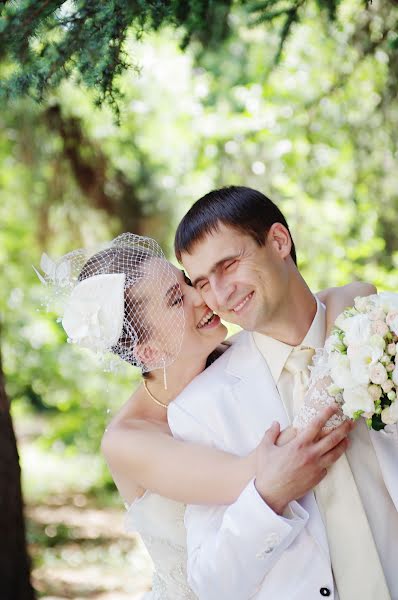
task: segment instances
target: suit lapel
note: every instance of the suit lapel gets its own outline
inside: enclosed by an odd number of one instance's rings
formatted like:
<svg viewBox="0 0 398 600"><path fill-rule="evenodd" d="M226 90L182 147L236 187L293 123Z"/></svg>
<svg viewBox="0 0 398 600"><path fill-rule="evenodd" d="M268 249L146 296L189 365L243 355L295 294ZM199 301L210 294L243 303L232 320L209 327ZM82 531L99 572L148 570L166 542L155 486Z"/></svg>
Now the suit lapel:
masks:
<svg viewBox="0 0 398 600"><path fill-rule="evenodd" d="M226 368L226 372L233 377L231 386L229 390L229 404L224 407L225 422L228 426L225 432L225 442L230 449L234 448L241 453L246 453L252 450L261 440L265 432L271 425L273 421L278 421L284 429L288 424L288 418L277 389L267 364L258 350L250 333L244 333L239 340L231 356ZM231 411L231 419L229 419L229 411Z"/></svg>

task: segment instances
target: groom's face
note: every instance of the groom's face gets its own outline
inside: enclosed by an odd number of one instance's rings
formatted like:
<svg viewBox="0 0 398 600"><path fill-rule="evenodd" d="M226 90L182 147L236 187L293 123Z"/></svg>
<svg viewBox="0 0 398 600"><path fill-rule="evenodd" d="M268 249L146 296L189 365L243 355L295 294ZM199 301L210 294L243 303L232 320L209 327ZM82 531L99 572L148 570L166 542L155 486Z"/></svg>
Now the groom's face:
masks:
<svg viewBox="0 0 398 600"><path fill-rule="evenodd" d="M237 324L246 330L259 331L266 329L271 319L277 315L286 296L289 282L289 273L286 260L290 253L290 236L282 224L274 224L268 233L265 245L261 246L250 236L228 226L220 224L219 229L206 236L195 244L190 254L182 253L182 262L190 277L193 284L200 293L208 306L228 322Z"/></svg>

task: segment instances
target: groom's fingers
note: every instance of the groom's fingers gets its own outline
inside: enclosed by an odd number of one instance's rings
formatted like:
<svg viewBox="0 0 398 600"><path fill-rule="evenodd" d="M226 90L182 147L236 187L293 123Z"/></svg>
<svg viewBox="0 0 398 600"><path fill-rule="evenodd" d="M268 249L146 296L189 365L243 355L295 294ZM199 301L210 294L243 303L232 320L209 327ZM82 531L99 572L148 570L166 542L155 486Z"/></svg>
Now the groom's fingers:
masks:
<svg viewBox="0 0 398 600"><path fill-rule="evenodd" d="M309 425L302 430L297 436L297 441L301 444L310 443L319 438L321 434L323 428L331 417L336 414L339 409L338 404L333 404L328 406L321 410L317 416L311 421Z"/></svg>
<svg viewBox="0 0 398 600"><path fill-rule="evenodd" d="M326 454L336 447L339 443L345 439L353 428L352 421L345 421L335 429L329 433L321 439L316 443L317 450L320 456L322 456Z"/></svg>

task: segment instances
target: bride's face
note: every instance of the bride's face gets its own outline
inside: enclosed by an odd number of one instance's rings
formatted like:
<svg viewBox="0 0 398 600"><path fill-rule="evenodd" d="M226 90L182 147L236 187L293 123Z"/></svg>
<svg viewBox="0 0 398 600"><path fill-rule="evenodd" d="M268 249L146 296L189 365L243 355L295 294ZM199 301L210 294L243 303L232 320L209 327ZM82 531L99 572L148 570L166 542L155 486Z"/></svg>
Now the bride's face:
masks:
<svg viewBox="0 0 398 600"><path fill-rule="evenodd" d="M183 339L181 349L181 354L184 358L188 356L202 360L208 356L225 338L227 334L227 328L221 322L220 317L213 312L205 303L200 293L192 286L190 281L182 271L172 266L180 286L181 292L181 300L184 311L185 323Z"/></svg>
<svg viewBox="0 0 398 600"><path fill-rule="evenodd" d="M227 329L221 322L219 317L206 305L198 291L192 287L190 281L181 270L167 262L167 270L162 259L151 261L151 278L146 278L134 289L138 296L145 301L140 323L145 325L145 329L149 332L144 343L139 344L138 350L142 362L148 365L158 363L165 357L166 364L170 364L176 360L199 362L204 360L226 337Z"/></svg>

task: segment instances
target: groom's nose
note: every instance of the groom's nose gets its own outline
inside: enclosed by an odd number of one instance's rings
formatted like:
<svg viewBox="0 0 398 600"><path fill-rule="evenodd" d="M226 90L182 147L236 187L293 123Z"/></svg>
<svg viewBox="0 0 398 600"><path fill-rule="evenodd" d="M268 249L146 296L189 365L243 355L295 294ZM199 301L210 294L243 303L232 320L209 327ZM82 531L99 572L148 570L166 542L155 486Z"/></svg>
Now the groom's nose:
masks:
<svg viewBox="0 0 398 600"><path fill-rule="evenodd" d="M212 303L216 305L210 308L214 308L218 311L228 311L228 306L229 300L233 292L234 287L232 283L215 278L209 282L211 289Z"/></svg>

